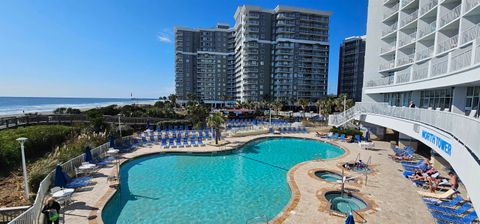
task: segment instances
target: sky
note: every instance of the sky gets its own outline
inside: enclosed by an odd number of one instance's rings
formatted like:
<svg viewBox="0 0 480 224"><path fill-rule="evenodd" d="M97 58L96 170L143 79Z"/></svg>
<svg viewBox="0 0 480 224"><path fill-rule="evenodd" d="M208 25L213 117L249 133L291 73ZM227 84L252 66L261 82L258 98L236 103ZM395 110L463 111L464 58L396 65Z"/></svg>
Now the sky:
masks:
<svg viewBox="0 0 480 224"><path fill-rule="evenodd" d="M63 97L111 97L128 98L132 92L134 97L154 98L174 93L174 41L173 30L175 26L211 28L220 22L234 25L233 16L238 5L257 5L267 9L273 9L277 5L283 5L332 11L330 30L330 55L328 93L336 93L337 85L339 46L345 37L362 35L366 33L367 0L244 0L204 0L200 1L186 0L104 0L100 1L88 0L34 0L30 1L14 0L2 0L0 11L0 96L40 96Z"/></svg>

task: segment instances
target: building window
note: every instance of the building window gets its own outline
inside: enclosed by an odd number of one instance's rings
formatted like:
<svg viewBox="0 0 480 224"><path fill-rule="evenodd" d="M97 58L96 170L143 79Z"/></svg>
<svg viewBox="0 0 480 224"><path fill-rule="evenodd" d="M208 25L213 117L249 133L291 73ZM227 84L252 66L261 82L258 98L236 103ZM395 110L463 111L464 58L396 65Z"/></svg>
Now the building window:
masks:
<svg viewBox="0 0 480 224"><path fill-rule="evenodd" d="M476 86L472 87L468 87L467 89L466 104L465 108L465 112L469 113L472 110L476 110L478 111L480 107L480 86Z"/></svg>
<svg viewBox="0 0 480 224"><path fill-rule="evenodd" d="M440 108L442 110L446 109L449 110L451 106L452 98L452 90L453 89L449 88L448 89L444 89L430 90L421 91L420 106L421 107L423 108L434 109Z"/></svg>

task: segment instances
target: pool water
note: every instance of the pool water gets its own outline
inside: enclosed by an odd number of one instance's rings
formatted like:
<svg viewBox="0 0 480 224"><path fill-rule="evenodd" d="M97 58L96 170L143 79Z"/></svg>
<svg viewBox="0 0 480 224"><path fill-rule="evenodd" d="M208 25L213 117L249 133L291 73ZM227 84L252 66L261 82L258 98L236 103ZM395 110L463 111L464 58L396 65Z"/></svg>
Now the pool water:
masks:
<svg viewBox="0 0 480 224"><path fill-rule="evenodd" d="M137 158L126 163L121 168L121 188L107 204L103 210L102 216L105 223L215 223L244 223L256 217L265 216L270 219L276 216L286 205L290 199L291 194L286 178L288 170L297 164L307 160L334 158L344 153L342 149L319 141L288 138L271 138L253 141L243 146L238 150L230 154L205 155L185 154L159 154Z"/></svg>
<svg viewBox="0 0 480 224"><path fill-rule="evenodd" d="M316 171L315 174L318 177L327 181L332 182L337 182L339 179L340 181L342 180L342 176L336 173L328 171Z"/></svg>
<svg viewBox="0 0 480 224"><path fill-rule="evenodd" d="M367 207L367 204L362 200L356 197L349 195L345 193L342 198L342 196L340 192L333 191L335 192L328 192L325 194L325 198L331 203L331 209L342 213L347 214L352 211L363 209Z"/></svg>

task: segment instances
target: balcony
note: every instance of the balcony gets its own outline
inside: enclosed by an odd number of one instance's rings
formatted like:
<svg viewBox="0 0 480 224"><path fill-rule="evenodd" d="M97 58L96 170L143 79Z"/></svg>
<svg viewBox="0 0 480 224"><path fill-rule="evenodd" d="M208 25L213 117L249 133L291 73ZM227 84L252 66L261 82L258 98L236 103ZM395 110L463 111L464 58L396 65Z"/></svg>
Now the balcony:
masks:
<svg viewBox="0 0 480 224"><path fill-rule="evenodd" d="M460 16L461 10L461 4L460 4L450 11L444 15L440 17L440 27L442 27L447 24L456 19Z"/></svg>
<svg viewBox="0 0 480 224"><path fill-rule="evenodd" d="M434 21L429 24L427 24L419 27L421 28L418 29L419 37L419 38L423 37L435 31L436 27L436 21Z"/></svg>
<svg viewBox="0 0 480 224"><path fill-rule="evenodd" d="M413 21L418 18L418 9L409 14L404 14L401 19L401 27Z"/></svg>
<svg viewBox="0 0 480 224"><path fill-rule="evenodd" d="M372 87L383 86L392 85L394 82L394 76L389 76L387 77L383 77L379 79L373 80L371 80L367 81L366 86L367 87Z"/></svg>
<svg viewBox="0 0 480 224"><path fill-rule="evenodd" d="M457 47L458 39L458 34L454 36L445 40L439 42L437 52L440 53L444 52L453 48Z"/></svg>
<svg viewBox="0 0 480 224"><path fill-rule="evenodd" d="M412 81L424 79L428 78L428 74L429 68L428 63L426 63L423 65L414 67L412 74Z"/></svg>
<svg viewBox="0 0 480 224"><path fill-rule="evenodd" d="M444 74L446 74L448 70L448 57L446 56L442 57L444 58L439 58L437 61L433 62L432 61L431 75L432 77L437 76Z"/></svg>
<svg viewBox="0 0 480 224"><path fill-rule="evenodd" d="M392 59L392 61L389 61L380 65L379 68L380 72L381 71L394 68L395 67L395 63Z"/></svg>
<svg viewBox="0 0 480 224"><path fill-rule="evenodd" d="M382 37L386 36L386 35L391 33L395 31L397 28L398 23L397 22L393 24L386 27L387 28L383 30L382 33Z"/></svg>
<svg viewBox="0 0 480 224"><path fill-rule="evenodd" d="M461 50L465 52L462 52L454 56L452 54L451 61L450 72L453 72L469 66L471 65L472 59L472 49L470 48L466 48L468 49L463 49Z"/></svg>
<svg viewBox="0 0 480 224"><path fill-rule="evenodd" d="M402 66L406 64L413 63L414 59L414 53L411 54L402 56L400 56L398 57L397 62L397 66Z"/></svg>
<svg viewBox="0 0 480 224"><path fill-rule="evenodd" d="M420 15L422 15L429 11L436 6L437 6L438 2L438 0L428 0L426 3L420 6Z"/></svg>
<svg viewBox="0 0 480 224"><path fill-rule="evenodd" d="M462 34L462 42L460 43L464 44L480 36L480 23L478 24L476 24L466 29L465 30Z"/></svg>
<svg viewBox="0 0 480 224"><path fill-rule="evenodd" d="M383 19L385 19L391 16L397 12L398 12L399 6L398 2L397 4L390 8L386 8L385 12L384 13Z"/></svg>
<svg viewBox="0 0 480 224"><path fill-rule="evenodd" d="M395 48L394 44L393 46L389 45L385 45L385 46L381 48L380 53L382 54L393 51Z"/></svg>
<svg viewBox="0 0 480 224"><path fill-rule="evenodd" d="M395 73L395 84L406 83L410 81L410 69L405 70L407 71L403 71Z"/></svg>
<svg viewBox="0 0 480 224"><path fill-rule="evenodd" d="M472 9L476 7L476 6L480 4L480 0L464 0L465 10L465 12L467 12Z"/></svg>
<svg viewBox="0 0 480 224"><path fill-rule="evenodd" d="M401 33L400 32L399 39L399 47L401 47L409 44L415 41L416 40L416 36L417 32L414 32L409 34Z"/></svg>
<svg viewBox="0 0 480 224"><path fill-rule="evenodd" d="M404 7L408 5L409 4L415 0L403 0L402 3L402 7Z"/></svg>
<svg viewBox="0 0 480 224"><path fill-rule="evenodd" d="M423 47L418 49L416 53L416 59L417 61L420 60L431 57L433 55L434 47L435 46L431 46L429 47Z"/></svg>

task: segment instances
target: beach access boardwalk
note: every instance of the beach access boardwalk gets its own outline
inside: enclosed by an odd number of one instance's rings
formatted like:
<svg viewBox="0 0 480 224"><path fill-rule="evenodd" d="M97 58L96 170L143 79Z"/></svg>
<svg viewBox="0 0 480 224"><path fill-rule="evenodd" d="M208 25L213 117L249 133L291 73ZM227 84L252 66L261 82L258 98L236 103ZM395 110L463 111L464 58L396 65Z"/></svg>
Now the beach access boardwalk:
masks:
<svg viewBox="0 0 480 224"><path fill-rule="evenodd" d="M346 188L357 190L374 207L362 213L362 217L370 223L435 223L417 191L418 189L412 185L410 181L402 176L401 165L392 161L388 156L391 151L389 143L385 142L375 142L376 148L372 150L362 150L358 144L335 141L330 142L346 150L345 154L336 159L308 161L298 164L290 169L286 177L292 190L292 197L290 201L284 208L282 212L275 217L270 217L274 223L345 223L345 218L334 215L330 212L321 198L323 191L330 189L340 190L340 185L332 183L328 184L317 179L311 175L313 171L323 168L337 172L341 172L338 164L348 161L354 161L359 153L364 161L371 157L373 173L368 176L368 180L365 185L365 175L350 173L349 176L358 176L359 184L346 184ZM111 166L100 169L93 180L95 184L88 187L84 191L75 192L72 197L72 202L65 210L65 222L78 224L95 223L103 223L101 216L102 209L109 199L115 192L114 183L107 181L107 176L116 174L118 166ZM210 152L228 150L240 146L249 141L263 137L295 137L313 139L319 139L312 133L306 134L288 134L276 135L270 134L224 139L231 144L219 147L208 145L201 147L195 147L175 149L163 149L158 145L140 147L132 152L119 155L122 162L143 155L156 153L175 152Z"/></svg>

